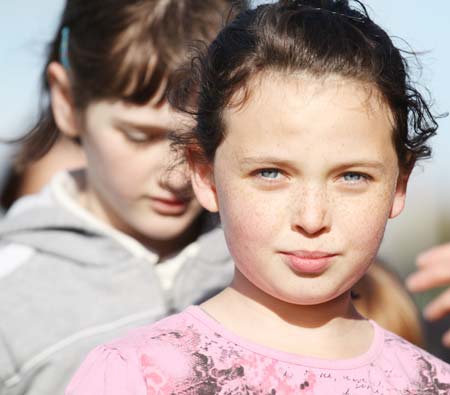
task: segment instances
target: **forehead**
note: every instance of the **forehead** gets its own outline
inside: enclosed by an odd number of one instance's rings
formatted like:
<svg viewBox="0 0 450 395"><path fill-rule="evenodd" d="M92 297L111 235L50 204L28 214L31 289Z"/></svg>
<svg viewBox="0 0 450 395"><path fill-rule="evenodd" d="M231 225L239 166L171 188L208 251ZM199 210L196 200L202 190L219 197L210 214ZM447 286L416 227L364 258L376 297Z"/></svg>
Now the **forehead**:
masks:
<svg viewBox="0 0 450 395"><path fill-rule="evenodd" d="M361 81L332 74L318 77L305 73L285 73L274 71L264 71L249 80L244 87L234 94L224 112L225 116L232 114L238 114L243 112L247 114L261 107L281 104L287 111L314 106L320 106L324 108L331 106L341 106L342 110L348 110L361 113L366 113L367 117L376 117L382 112L389 121L393 121L389 107L379 91L373 83Z"/></svg>
<svg viewBox="0 0 450 395"><path fill-rule="evenodd" d="M272 151L276 146L278 151L289 150L309 149L311 153L323 150L329 151L331 147L326 144L332 144L335 151L345 150L344 154L349 155L348 150L356 150L363 155L374 150L393 152L393 145L391 112L379 93L372 85L336 76L328 76L320 79L311 77L265 73L251 81L245 96L241 91L233 99L224 113L226 136L224 143L239 142L240 147L265 149L270 144Z"/></svg>

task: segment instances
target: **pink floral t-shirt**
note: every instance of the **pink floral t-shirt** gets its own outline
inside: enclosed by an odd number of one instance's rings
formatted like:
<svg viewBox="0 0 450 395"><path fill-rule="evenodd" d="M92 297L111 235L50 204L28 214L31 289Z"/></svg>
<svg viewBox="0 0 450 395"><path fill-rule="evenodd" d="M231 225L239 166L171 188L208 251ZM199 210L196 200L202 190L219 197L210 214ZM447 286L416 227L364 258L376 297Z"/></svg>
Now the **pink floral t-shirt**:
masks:
<svg viewBox="0 0 450 395"><path fill-rule="evenodd" d="M264 395L296 394L303 395L348 395L361 394L442 395L450 394L450 366L410 343L372 323L375 335L370 349L364 354L355 358L340 360L329 360L314 358L306 358L293 354L277 351L245 340L228 331L198 307L192 305L183 312L146 327L135 330L125 337L112 343L98 347L92 351L73 378L65 395L142 395L165 394L198 395L229 395L233 394Z"/></svg>

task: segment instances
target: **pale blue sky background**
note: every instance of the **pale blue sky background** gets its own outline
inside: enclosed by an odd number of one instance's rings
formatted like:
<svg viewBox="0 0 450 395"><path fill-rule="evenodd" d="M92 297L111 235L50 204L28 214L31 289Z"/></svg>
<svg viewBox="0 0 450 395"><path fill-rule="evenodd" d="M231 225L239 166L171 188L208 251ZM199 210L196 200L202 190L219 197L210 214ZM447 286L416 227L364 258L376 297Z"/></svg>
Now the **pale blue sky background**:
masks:
<svg viewBox="0 0 450 395"><path fill-rule="evenodd" d="M31 125L37 114L38 104L39 75L44 61L45 45L51 38L64 3L63 0L15 0L14 2L4 1L0 3L0 132L0 138L18 135ZM2 160L11 149L0 144L0 183L6 167Z"/></svg>
<svg viewBox="0 0 450 395"><path fill-rule="evenodd" d="M38 98L38 79L42 64L45 45L52 35L63 4L63 0L17 0L9 2L5 0L0 5L0 137L15 136L31 124L37 112ZM411 184L407 207L402 217L390 224L381 253L390 261L397 261L408 266L410 271L415 254L420 250L442 240L438 229L446 228L449 232L450 223L450 118L439 121L441 126L438 137L433 140L434 156L432 160L423 164L422 168L415 172ZM450 53L448 43L450 36L450 24L447 19L450 14L450 2L446 0L365 0L373 18L391 34L404 38L415 50L428 51L422 58L424 69L420 79L430 90L436 102L435 110L442 112L450 110ZM0 174L5 167L1 161L5 148L0 146Z"/></svg>

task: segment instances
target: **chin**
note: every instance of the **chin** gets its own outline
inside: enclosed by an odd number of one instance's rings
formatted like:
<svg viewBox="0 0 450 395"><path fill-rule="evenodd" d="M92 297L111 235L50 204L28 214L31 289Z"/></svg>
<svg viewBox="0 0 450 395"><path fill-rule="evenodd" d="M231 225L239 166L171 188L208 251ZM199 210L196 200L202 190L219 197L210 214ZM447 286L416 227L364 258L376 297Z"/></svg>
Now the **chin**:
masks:
<svg viewBox="0 0 450 395"><path fill-rule="evenodd" d="M285 298L284 301L291 304L301 306L308 306L319 305L327 302L331 300L331 299L322 298L318 297L293 297L289 298Z"/></svg>
<svg viewBox="0 0 450 395"><path fill-rule="evenodd" d="M300 294L294 292L287 294L286 293L282 294L278 293L273 295L274 297L287 303L302 306L314 305L318 305L326 303L338 298L341 294L336 292L320 293L306 293Z"/></svg>
<svg viewBox="0 0 450 395"><path fill-rule="evenodd" d="M136 228L137 232L146 238L159 241L169 241L181 237L185 233L188 228L190 224L178 224L175 227L173 223L168 223L165 221L152 221L151 227L148 226L148 224L144 224Z"/></svg>

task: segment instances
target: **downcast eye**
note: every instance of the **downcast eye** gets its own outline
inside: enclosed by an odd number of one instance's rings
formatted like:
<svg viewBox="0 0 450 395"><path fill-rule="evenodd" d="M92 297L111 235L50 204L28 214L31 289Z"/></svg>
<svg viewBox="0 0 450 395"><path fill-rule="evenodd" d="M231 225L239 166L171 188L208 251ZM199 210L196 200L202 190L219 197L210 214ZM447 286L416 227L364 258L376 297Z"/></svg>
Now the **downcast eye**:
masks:
<svg viewBox="0 0 450 395"><path fill-rule="evenodd" d="M125 132L126 137L131 141L134 142L140 143L147 142L151 140L152 140L152 136L140 131L130 130Z"/></svg>

